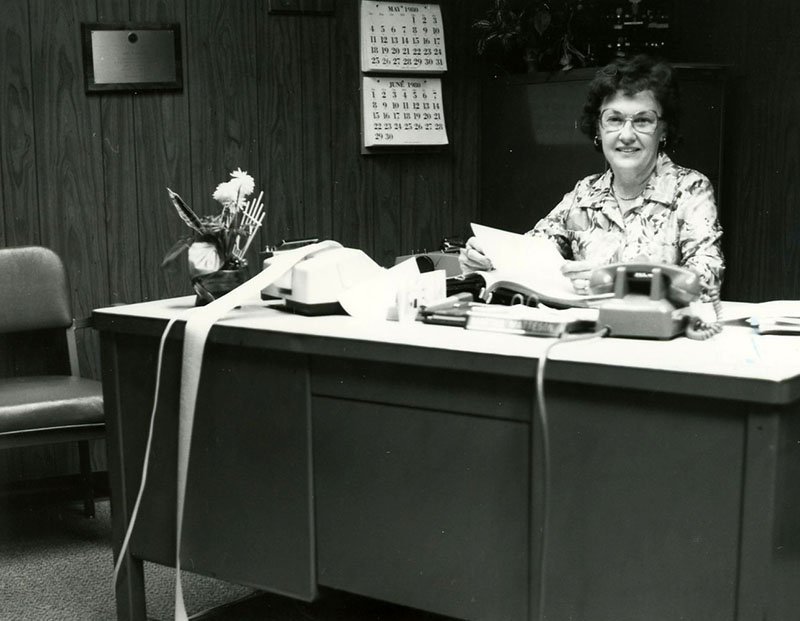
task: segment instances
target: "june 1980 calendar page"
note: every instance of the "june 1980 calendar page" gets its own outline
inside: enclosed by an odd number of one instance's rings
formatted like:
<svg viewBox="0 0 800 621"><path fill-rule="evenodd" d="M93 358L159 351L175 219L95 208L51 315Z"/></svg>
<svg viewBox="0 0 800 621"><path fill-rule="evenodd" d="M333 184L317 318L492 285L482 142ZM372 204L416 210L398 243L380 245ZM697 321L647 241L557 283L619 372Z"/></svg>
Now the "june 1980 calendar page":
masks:
<svg viewBox="0 0 800 621"><path fill-rule="evenodd" d="M404 145L443 145L448 143L442 103L441 78L425 78L406 76L377 77L363 76L362 91L363 96L364 130L363 134L365 147Z"/></svg>

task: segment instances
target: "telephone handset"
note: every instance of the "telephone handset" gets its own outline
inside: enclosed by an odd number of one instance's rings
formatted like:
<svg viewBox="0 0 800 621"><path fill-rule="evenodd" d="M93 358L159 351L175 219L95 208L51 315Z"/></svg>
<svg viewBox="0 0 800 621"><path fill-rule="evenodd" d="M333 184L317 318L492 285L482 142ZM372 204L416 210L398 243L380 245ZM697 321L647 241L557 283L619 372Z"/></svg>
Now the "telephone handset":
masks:
<svg viewBox="0 0 800 621"><path fill-rule="evenodd" d="M691 270L668 264L630 263L617 263L595 269L590 276L589 290L595 294L613 294L613 298L599 305L598 325L608 327L611 335L644 338L669 339L685 331L688 338L701 339L709 338L721 330L721 306L717 295L712 299L717 318L716 323L708 324L679 310L698 299L701 293L701 286L698 275Z"/></svg>
<svg viewBox="0 0 800 621"><path fill-rule="evenodd" d="M666 264L632 263L618 263L597 268L592 272L590 280L590 290L595 294L613 293L615 298L622 298L630 292L637 293L646 293L650 299L656 300L666 297L678 308L685 306L700 297L701 289L698 274L688 269Z"/></svg>

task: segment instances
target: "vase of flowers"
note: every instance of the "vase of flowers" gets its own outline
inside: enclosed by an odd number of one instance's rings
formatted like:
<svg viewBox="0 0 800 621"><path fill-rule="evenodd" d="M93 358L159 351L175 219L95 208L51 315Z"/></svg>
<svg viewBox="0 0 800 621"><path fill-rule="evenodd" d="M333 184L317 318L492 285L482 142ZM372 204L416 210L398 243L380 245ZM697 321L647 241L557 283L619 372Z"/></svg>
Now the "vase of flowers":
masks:
<svg viewBox="0 0 800 621"><path fill-rule="evenodd" d="M231 179L218 185L212 196L222 207L218 214L199 217L177 193L167 188L171 201L179 216L190 229L190 233L178 240L163 258L162 267L166 267L186 252L192 284L197 294L196 305L201 305L211 302L232 290L247 280L247 262L245 255L264 218L263 192L255 199L248 199L254 190L254 179L246 172L239 169L230 173Z"/></svg>

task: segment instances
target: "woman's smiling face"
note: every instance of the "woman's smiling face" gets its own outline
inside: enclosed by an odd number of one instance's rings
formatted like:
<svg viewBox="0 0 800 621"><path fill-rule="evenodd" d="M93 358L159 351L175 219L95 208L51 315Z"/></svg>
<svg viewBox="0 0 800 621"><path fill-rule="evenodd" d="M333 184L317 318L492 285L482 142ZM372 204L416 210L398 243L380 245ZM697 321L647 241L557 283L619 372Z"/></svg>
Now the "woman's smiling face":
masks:
<svg viewBox="0 0 800 621"><path fill-rule="evenodd" d="M636 131L633 120L626 120L621 128L614 130L604 129L601 122L598 129L604 155L615 175L631 176L637 178L650 173L657 159L659 143L666 132L665 122L659 120L652 134ZM601 107L601 116L606 110L614 111L616 118L634 117L643 113L654 112L660 117L662 113L662 108L650 90L646 90L629 97L620 91L606 98Z"/></svg>

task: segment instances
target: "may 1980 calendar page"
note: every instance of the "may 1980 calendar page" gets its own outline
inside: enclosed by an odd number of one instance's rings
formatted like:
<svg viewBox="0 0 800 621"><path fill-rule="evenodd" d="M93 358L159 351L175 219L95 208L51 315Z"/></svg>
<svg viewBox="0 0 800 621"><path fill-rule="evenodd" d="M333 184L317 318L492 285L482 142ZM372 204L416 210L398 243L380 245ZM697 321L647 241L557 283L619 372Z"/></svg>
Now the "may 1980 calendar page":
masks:
<svg viewBox="0 0 800 621"><path fill-rule="evenodd" d="M381 2L363 0L361 4L361 68L363 72L411 72L440 73L447 70L441 9L439 5L396 2Z"/></svg>

